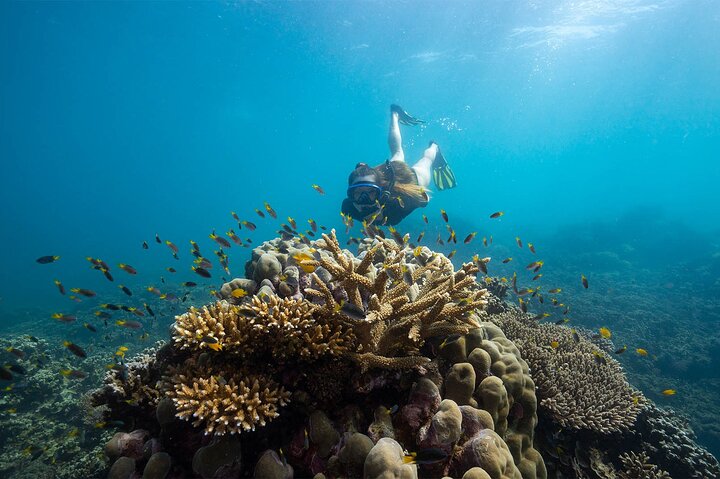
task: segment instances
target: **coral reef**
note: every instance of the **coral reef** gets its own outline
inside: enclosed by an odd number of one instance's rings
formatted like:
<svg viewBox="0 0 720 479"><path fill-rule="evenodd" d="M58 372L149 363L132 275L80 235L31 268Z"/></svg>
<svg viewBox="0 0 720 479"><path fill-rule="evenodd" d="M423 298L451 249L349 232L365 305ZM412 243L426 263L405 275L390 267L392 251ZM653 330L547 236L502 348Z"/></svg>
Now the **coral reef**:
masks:
<svg viewBox="0 0 720 479"><path fill-rule="evenodd" d="M170 342L127 367L128 382L121 381L118 372L108 371L107 385L95 395L95 404L105 408L107 421L128 413L128 399L136 419L131 430L110 440L114 470L139 472L151 468L200 477L441 477L530 479L552 477L662 477L674 455L662 457L663 440L650 432L662 418L647 415L649 402L626 382L622 368L606 354L610 344L596 344L564 327L539 324L483 287L504 295L507 287L499 279L476 280L477 264L466 263L456 270L446 256L378 236L361 241L358 256L341 248L334 231L311 243L285 235L255 248L245 268L247 279L233 279L220 289L223 300L176 316ZM713 462L698 451L685 471L691 477L702 465L712 471ZM678 433L672 424L662 423L668 436ZM677 450L687 455L686 443L680 442Z"/></svg>

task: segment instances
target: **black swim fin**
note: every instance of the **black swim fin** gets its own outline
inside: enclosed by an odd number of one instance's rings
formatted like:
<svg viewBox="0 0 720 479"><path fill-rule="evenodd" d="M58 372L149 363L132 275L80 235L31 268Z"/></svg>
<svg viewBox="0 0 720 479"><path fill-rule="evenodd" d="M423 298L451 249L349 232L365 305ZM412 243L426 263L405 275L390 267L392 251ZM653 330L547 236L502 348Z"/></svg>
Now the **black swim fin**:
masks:
<svg viewBox="0 0 720 479"><path fill-rule="evenodd" d="M437 153L433 163L432 170L433 180L438 190L443 190L453 188L457 186L456 178L450 167L438 147Z"/></svg>
<svg viewBox="0 0 720 479"><path fill-rule="evenodd" d="M390 107L391 112L398 113L398 120L400 124L412 126L426 123L425 121L421 120L410 115L405 111L399 105L393 104Z"/></svg>

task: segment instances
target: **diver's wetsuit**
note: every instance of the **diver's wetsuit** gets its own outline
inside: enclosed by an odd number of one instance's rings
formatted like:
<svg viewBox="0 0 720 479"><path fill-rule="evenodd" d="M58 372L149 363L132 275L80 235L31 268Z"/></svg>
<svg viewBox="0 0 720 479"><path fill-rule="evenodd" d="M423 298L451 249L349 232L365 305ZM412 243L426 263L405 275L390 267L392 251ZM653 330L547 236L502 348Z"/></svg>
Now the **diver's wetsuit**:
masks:
<svg viewBox="0 0 720 479"><path fill-rule="evenodd" d="M421 201L403 196L403 201L404 207L401 206L397 195L391 195L384 204L383 214L376 219L373 224L378 225L385 225L392 226L397 224L417 208L426 206L429 200L426 195L426 199ZM349 215L356 220L361 221L371 216L374 212L364 214L357 210L349 198L344 198L341 209L344 214Z"/></svg>

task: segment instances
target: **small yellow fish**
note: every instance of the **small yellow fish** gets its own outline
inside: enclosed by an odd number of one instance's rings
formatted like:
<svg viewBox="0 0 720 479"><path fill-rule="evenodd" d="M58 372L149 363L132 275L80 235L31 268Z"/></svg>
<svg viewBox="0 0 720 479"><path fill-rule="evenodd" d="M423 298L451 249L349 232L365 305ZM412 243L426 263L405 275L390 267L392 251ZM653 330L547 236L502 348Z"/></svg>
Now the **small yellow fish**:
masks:
<svg viewBox="0 0 720 479"><path fill-rule="evenodd" d="M606 339L610 339L612 337L612 333L611 332L608 328L604 327L601 327L599 330L600 335L604 338Z"/></svg>
<svg viewBox="0 0 720 479"><path fill-rule="evenodd" d="M559 346L559 342L555 340L556 341L551 341L550 346L553 349L557 349Z"/></svg>
<svg viewBox="0 0 720 479"><path fill-rule="evenodd" d="M637 354L644 357L648 355L648 353L645 349L641 348L637 348L636 350Z"/></svg>
<svg viewBox="0 0 720 479"><path fill-rule="evenodd" d="M246 296L248 294L247 291L241 288L239 288L234 290L233 290L231 294L234 298L242 298Z"/></svg>
<svg viewBox="0 0 720 479"><path fill-rule="evenodd" d="M661 393L666 396L671 396L676 394L676 390L672 389L666 389L661 392Z"/></svg>
<svg viewBox="0 0 720 479"><path fill-rule="evenodd" d="M68 433L68 437L73 438L77 437L80 435L80 431L78 428L74 428Z"/></svg>

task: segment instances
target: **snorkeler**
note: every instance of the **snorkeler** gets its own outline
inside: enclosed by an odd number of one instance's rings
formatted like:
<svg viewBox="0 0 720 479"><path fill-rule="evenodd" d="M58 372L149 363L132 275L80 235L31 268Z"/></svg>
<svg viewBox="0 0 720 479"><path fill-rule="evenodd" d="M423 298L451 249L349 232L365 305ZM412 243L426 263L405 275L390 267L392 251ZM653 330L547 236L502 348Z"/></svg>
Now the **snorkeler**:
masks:
<svg viewBox="0 0 720 479"><path fill-rule="evenodd" d="M388 140L392 157L384 163L372 168L365 163L358 163L348 179L347 197L342 204L342 213L358 220L366 220L369 224L386 225L395 225L417 208L426 206L429 201L428 188L432 178L438 190L456 187L455 177L441 153L438 144L431 141L422 158L411 167L406 164L401 139L399 124L414 126L425 122L410 115L397 105L390 105L391 117Z"/></svg>

